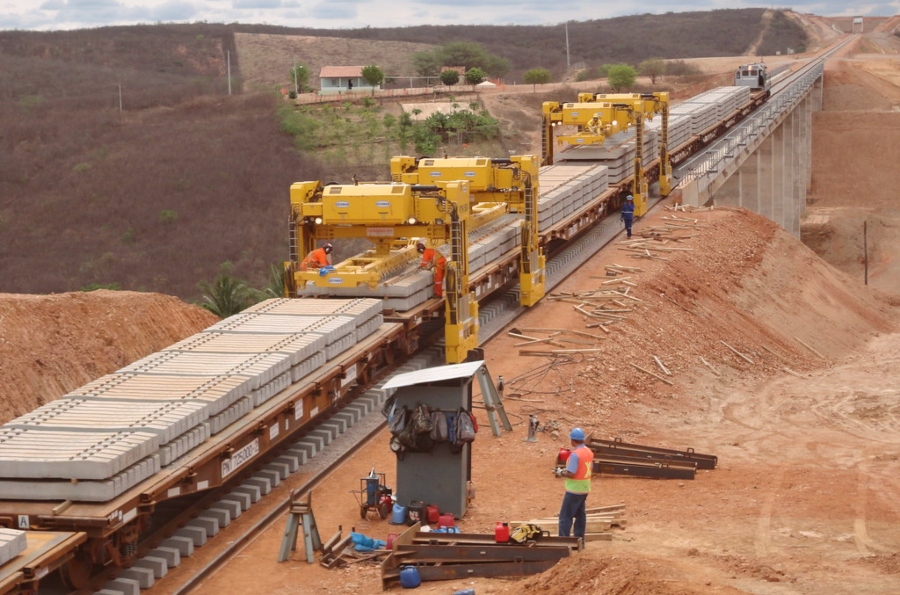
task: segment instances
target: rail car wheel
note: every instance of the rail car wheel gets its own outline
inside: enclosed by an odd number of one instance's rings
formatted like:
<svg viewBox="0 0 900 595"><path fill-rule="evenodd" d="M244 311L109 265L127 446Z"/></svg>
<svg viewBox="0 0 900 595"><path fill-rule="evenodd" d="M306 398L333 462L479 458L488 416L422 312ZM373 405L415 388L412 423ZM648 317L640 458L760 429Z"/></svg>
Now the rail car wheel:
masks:
<svg viewBox="0 0 900 595"><path fill-rule="evenodd" d="M92 561L80 555L76 554L75 556L66 562L60 567L59 571L62 581L67 588L74 590L85 588L88 584L93 573L94 565Z"/></svg>

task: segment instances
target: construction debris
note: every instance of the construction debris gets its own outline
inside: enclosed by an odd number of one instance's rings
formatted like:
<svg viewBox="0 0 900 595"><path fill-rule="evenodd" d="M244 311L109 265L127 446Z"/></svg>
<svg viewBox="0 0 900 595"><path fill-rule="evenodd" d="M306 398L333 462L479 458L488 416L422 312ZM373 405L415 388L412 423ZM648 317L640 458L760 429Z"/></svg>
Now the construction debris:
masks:
<svg viewBox="0 0 900 595"><path fill-rule="evenodd" d="M544 572L572 553L583 549L583 540L579 538L542 536L523 544L497 543L495 535L478 534L421 532L419 522L393 540L391 553L382 561L381 568L382 588L386 590L400 580L401 566L415 566L422 581L452 580L477 577L522 576Z"/></svg>
<svg viewBox="0 0 900 595"><path fill-rule="evenodd" d="M624 504L614 505L587 509L587 524L584 538L585 542L607 540L612 540L611 527L624 528L626 524ZM558 514L551 517L541 518L525 521L510 521L510 527L527 524L537 526L552 536L558 536L559 524Z"/></svg>

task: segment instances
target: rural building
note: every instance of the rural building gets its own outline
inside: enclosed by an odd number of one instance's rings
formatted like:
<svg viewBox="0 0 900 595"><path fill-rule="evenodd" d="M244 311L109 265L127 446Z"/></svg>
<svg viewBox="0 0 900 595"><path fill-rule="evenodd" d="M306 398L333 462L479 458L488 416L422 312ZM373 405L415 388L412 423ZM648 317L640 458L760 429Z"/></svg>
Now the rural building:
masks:
<svg viewBox="0 0 900 595"><path fill-rule="evenodd" d="M362 78L362 72L363 66L325 66L321 68L319 76L320 82L320 93L325 94L331 94L350 91L371 91L372 87Z"/></svg>

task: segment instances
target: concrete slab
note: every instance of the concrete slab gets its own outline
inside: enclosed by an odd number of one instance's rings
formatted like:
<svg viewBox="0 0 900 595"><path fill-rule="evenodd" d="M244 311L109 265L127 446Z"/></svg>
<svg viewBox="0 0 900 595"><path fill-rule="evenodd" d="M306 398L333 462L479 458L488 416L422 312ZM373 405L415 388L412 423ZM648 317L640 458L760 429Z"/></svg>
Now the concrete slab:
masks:
<svg viewBox="0 0 900 595"><path fill-rule="evenodd" d="M197 518L203 517L210 518L216 521L220 528L227 527L230 523L232 518L230 513L228 510L220 509L207 509L200 514Z"/></svg>
<svg viewBox="0 0 900 595"><path fill-rule="evenodd" d="M117 578L106 583L103 588L119 595L139 595L140 589L139 583L137 580L125 578Z"/></svg>
<svg viewBox="0 0 900 595"><path fill-rule="evenodd" d="M252 503L256 503L260 499L262 494L261 490L259 486L249 485L242 485L233 489L231 493L243 493L249 495Z"/></svg>
<svg viewBox="0 0 900 595"><path fill-rule="evenodd" d="M218 519L211 515L201 515L189 521L185 526L192 527L197 527L202 529L208 538L212 537L218 534L220 525Z"/></svg>
<svg viewBox="0 0 900 595"><path fill-rule="evenodd" d="M155 558L163 559L166 563L168 568L172 568L177 567L180 563L180 559L181 557L179 548L176 548L164 546L160 546L148 552L148 556Z"/></svg>
<svg viewBox="0 0 900 595"><path fill-rule="evenodd" d="M237 492L233 493L229 493L222 496L221 500L226 501L233 501L238 503L243 511L248 510L252 504L252 500L250 495L245 493L240 493Z"/></svg>
<svg viewBox="0 0 900 595"><path fill-rule="evenodd" d="M228 511L232 519L236 519L241 515L242 511L240 504L237 502L221 500L214 503L210 506L209 510L224 510Z"/></svg>
<svg viewBox="0 0 900 595"><path fill-rule="evenodd" d="M155 581L153 570L139 567L132 566L131 568L121 570L118 574L117 578L126 579L131 579L137 581L140 588L145 589L152 587Z"/></svg>
<svg viewBox="0 0 900 595"><path fill-rule="evenodd" d="M262 495L268 494L271 490L273 486L272 482L268 478L258 477L251 477L243 482L242 486L247 487L255 487L259 489Z"/></svg>
<svg viewBox="0 0 900 595"><path fill-rule="evenodd" d="M152 571L155 579L163 578L167 573L168 569L168 565L166 560L162 558L151 556L145 556L132 564L132 568L144 568Z"/></svg>
<svg viewBox="0 0 900 595"><path fill-rule="evenodd" d="M280 484L281 480L281 476L279 472L274 470L266 469L262 469L254 475L259 478L267 479L270 483L272 487L276 487Z"/></svg>
<svg viewBox="0 0 900 595"><path fill-rule="evenodd" d="M174 534L175 537L183 537L191 540L195 548L200 547L206 543L207 539L207 533L205 529L199 526L186 526L178 529Z"/></svg>
<svg viewBox="0 0 900 595"><path fill-rule="evenodd" d="M174 536L169 538L168 538L161 543L161 546L171 548L178 550L181 557L188 557L193 554L194 548L194 543L192 539L178 536Z"/></svg>

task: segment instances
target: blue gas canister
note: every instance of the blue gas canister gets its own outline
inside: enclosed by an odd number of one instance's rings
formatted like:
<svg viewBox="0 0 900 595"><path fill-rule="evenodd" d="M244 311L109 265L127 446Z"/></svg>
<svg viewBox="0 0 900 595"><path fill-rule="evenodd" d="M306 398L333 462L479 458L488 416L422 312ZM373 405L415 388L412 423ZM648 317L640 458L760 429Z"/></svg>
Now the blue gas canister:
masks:
<svg viewBox="0 0 900 595"><path fill-rule="evenodd" d="M400 583L402 587L407 589L416 588L421 585L421 579L418 570L413 566L403 566L400 572Z"/></svg>
<svg viewBox="0 0 900 595"><path fill-rule="evenodd" d="M407 511L406 507L397 503L394 503L392 511L391 524L400 525L406 523Z"/></svg>

